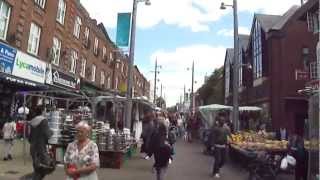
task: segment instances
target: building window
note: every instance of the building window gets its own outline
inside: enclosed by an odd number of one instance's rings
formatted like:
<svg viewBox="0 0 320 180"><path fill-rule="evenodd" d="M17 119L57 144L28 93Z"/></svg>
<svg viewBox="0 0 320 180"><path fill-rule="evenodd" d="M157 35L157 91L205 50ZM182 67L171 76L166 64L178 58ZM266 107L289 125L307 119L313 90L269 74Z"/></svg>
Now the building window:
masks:
<svg viewBox="0 0 320 180"><path fill-rule="evenodd" d="M56 20L61 24L64 24L65 16L66 8L66 4L64 0L59 0L58 7L57 16Z"/></svg>
<svg viewBox="0 0 320 180"><path fill-rule="evenodd" d="M78 53L74 50L72 50L71 57L71 62L70 71L71 73L75 73L76 71L77 62L78 58Z"/></svg>
<svg viewBox="0 0 320 180"><path fill-rule="evenodd" d="M99 41L97 37L95 37L94 48L94 54L98 55L96 54L98 54L98 49Z"/></svg>
<svg viewBox="0 0 320 180"><path fill-rule="evenodd" d="M100 84L103 85L105 84L105 72L103 71L101 71L101 75Z"/></svg>
<svg viewBox="0 0 320 180"><path fill-rule="evenodd" d="M1 0L0 1L0 39L5 40L7 35L8 26L10 17L11 7L5 2Z"/></svg>
<svg viewBox="0 0 320 180"><path fill-rule="evenodd" d="M79 39L80 35L81 28L82 22L80 17L78 15L75 20L74 31L74 33L73 33L75 37Z"/></svg>
<svg viewBox="0 0 320 180"><path fill-rule="evenodd" d="M58 66L59 65L60 55L61 46L61 42L58 38L54 37L53 39L53 43L52 52L51 51L52 55L52 63Z"/></svg>
<svg viewBox="0 0 320 180"><path fill-rule="evenodd" d="M258 21L256 21L255 24L252 41L252 45L253 63L254 64L253 71L253 75L254 79L258 79L258 78L262 77L262 54L261 31L261 27Z"/></svg>
<svg viewBox="0 0 320 180"><path fill-rule="evenodd" d="M124 63L122 63L121 72L124 73Z"/></svg>
<svg viewBox="0 0 320 180"><path fill-rule="evenodd" d="M103 49L102 58L105 59L106 57L106 47L103 47Z"/></svg>
<svg viewBox="0 0 320 180"><path fill-rule="evenodd" d="M310 32L318 33L319 31L319 10L318 10L314 12L308 12L307 15L308 28Z"/></svg>
<svg viewBox="0 0 320 180"><path fill-rule="evenodd" d="M85 30L85 35L84 33L85 39L85 41L88 42L89 38L90 31L88 27L86 27Z"/></svg>
<svg viewBox="0 0 320 180"><path fill-rule="evenodd" d="M111 87L111 78L112 77L108 76L107 81L107 88L110 89Z"/></svg>
<svg viewBox="0 0 320 180"><path fill-rule="evenodd" d="M96 65L93 64L92 66L91 77L91 81L94 82L96 77Z"/></svg>
<svg viewBox="0 0 320 180"><path fill-rule="evenodd" d="M116 60L116 62L119 62L119 63L116 63L116 69L119 69L119 65L120 61L121 60Z"/></svg>
<svg viewBox="0 0 320 180"><path fill-rule="evenodd" d="M41 28L37 25L33 23L31 23L29 38L28 43L28 52L32 54L36 55L38 54L39 44L40 42Z"/></svg>
<svg viewBox="0 0 320 180"><path fill-rule="evenodd" d="M35 3L43 9L45 8L46 0L34 0Z"/></svg>
<svg viewBox="0 0 320 180"><path fill-rule="evenodd" d="M109 56L110 61L113 61L113 53L111 52L110 51Z"/></svg>
<svg viewBox="0 0 320 180"><path fill-rule="evenodd" d="M115 82L115 89L118 89L118 77L116 77Z"/></svg>
<svg viewBox="0 0 320 180"><path fill-rule="evenodd" d="M80 75L81 77L85 78L86 64L86 59L84 58L82 58L81 65L81 70Z"/></svg>
<svg viewBox="0 0 320 180"><path fill-rule="evenodd" d="M318 74L317 73L318 68L319 68L320 68L319 65L318 63L317 65L317 61L312 61L314 62L310 62L309 66L310 72L310 79L313 80L318 78ZM318 67L317 66L318 65Z"/></svg>

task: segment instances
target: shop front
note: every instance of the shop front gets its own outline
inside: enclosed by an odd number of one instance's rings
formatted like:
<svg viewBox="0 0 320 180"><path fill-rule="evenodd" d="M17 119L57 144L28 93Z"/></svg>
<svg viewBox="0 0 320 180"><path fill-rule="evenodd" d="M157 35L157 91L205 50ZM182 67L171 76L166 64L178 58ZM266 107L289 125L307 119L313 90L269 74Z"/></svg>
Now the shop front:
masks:
<svg viewBox="0 0 320 180"><path fill-rule="evenodd" d="M39 90L47 88L44 83L45 79L46 63L36 58L26 54L4 43L0 43L0 98L0 128L6 119L13 116L16 111L18 107L22 105L22 100L19 96L15 96L16 92L20 91Z"/></svg>

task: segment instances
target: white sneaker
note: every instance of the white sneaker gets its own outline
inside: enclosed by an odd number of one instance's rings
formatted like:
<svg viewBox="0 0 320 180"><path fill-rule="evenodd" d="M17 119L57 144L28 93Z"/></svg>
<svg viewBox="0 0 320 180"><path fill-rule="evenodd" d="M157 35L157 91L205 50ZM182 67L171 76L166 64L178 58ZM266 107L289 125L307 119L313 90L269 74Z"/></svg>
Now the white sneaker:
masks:
<svg viewBox="0 0 320 180"><path fill-rule="evenodd" d="M220 178L220 177L219 173L217 173L213 176L216 178Z"/></svg>

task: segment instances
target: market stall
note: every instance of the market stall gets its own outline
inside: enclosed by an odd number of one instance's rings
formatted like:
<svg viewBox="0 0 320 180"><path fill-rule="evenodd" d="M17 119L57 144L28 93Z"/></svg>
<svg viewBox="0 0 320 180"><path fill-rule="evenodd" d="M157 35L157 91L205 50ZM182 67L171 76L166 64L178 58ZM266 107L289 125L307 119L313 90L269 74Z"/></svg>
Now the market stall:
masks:
<svg viewBox="0 0 320 180"><path fill-rule="evenodd" d="M214 123L214 121L217 115L220 113L230 112L233 109L231 108L233 107L224 105L216 104L212 104L210 105L202 106L198 107L198 110L202 116L204 121L203 123L205 126L205 128L210 128Z"/></svg>
<svg viewBox="0 0 320 180"><path fill-rule="evenodd" d="M23 102L17 105L18 107L21 106L18 110L18 115L22 121L23 126L23 135L24 139L23 146L23 152L24 162L26 159L26 137L28 129L27 122L27 117L28 113L33 111L32 107L39 106L45 106L45 115L48 120L48 124L50 128L53 132L53 136L49 139L50 149L52 150L55 157L58 162L63 162L63 153L68 143L73 141L75 133L74 125L81 120L85 120L92 124L92 118L89 107L91 104L88 98L84 96L79 93L74 92L65 90L48 90L44 91L29 91L17 92L16 95L20 99L22 96Z"/></svg>
<svg viewBox="0 0 320 180"><path fill-rule="evenodd" d="M125 109L126 98L118 96L99 96L97 97L93 98L93 105L95 108L94 116L97 120L93 130L94 138L96 141L99 149L100 157L100 163L101 167L120 168L126 159L130 158L137 148L137 141L140 139L137 139L137 133L140 119L141 111L143 105L148 103L141 99L133 99L133 113L132 126L130 129L124 128L125 113Z"/></svg>

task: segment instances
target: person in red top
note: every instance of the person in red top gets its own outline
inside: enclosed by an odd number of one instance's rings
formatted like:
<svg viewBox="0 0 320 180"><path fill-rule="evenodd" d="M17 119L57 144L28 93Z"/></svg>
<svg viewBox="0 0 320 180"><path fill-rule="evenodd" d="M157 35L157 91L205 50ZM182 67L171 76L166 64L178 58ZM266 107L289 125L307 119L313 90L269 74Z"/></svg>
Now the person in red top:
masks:
<svg viewBox="0 0 320 180"><path fill-rule="evenodd" d="M22 121L17 121L16 126L17 139L18 138L22 138L23 137L23 133L24 125Z"/></svg>

